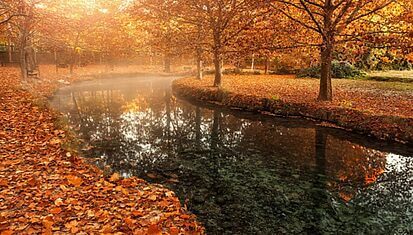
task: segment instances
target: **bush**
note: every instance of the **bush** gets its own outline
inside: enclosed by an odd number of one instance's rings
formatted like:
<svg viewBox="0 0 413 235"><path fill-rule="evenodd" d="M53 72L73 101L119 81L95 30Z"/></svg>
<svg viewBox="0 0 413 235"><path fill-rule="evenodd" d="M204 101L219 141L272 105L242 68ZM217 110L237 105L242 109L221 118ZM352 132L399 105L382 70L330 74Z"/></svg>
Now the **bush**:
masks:
<svg viewBox="0 0 413 235"><path fill-rule="evenodd" d="M244 70L237 68L233 68L235 69L223 69L223 74L226 75L261 75L261 72L258 70L250 71L252 70ZM213 70L205 70L203 74L206 75L213 75L215 74L215 70L211 69Z"/></svg>
<svg viewBox="0 0 413 235"><path fill-rule="evenodd" d="M245 70L237 68L233 68L235 69L225 69L223 72L223 74L228 75L259 75L262 73L258 70L254 70L252 71L248 69Z"/></svg>
<svg viewBox="0 0 413 235"><path fill-rule="evenodd" d="M294 68L287 66L281 65L283 66L279 66L274 70L276 71L271 71L270 74L281 75L288 75L297 73L297 69L296 71Z"/></svg>
<svg viewBox="0 0 413 235"><path fill-rule="evenodd" d="M321 76L321 67L319 66L314 66L312 67L306 68L299 71L297 75L297 77L302 78L306 77L313 78L320 78Z"/></svg>
<svg viewBox="0 0 413 235"><path fill-rule="evenodd" d="M365 73L357 68L348 62L334 61L333 60L332 67L332 77L335 78L349 78L360 77L365 76ZM300 71L296 76L301 78L303 77L320 78L321 76L321 66L315 66L313 67L307 68Z"/></svg>

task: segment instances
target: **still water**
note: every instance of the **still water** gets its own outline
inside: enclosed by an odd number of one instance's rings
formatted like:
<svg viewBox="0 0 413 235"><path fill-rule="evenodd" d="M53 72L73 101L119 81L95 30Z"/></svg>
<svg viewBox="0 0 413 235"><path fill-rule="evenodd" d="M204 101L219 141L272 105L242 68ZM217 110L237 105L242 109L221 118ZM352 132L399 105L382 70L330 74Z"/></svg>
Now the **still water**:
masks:
<svg viewBox="0 0 413 235"><path fill-rule="evenodd" d="M205 226L207 234L413 234L413 149L406 146L384 143L344 131L323 127L313 122L295 119L285 119L210 107L203 104L193 104L175 97L170 89L173 78L142 76L137 78L108 79L83 82L61 89L51 101L52 106L64 114L72 127L83 141L83 154L104 169L119 172L125 177L137 176L154 183L162 184L175 192L183 204L191 210Z"/></svg>

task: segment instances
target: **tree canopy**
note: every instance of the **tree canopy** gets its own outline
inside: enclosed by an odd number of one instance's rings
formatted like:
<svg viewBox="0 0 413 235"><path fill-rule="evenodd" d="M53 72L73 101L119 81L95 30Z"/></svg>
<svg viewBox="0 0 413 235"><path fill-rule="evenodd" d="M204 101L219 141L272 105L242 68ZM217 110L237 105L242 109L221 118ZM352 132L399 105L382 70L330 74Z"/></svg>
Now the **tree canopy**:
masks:
<svg viewBox="0 0 413 235"><path fill-rule="evenodd" d="M282 62L289 57L281 59L278 55L287 54L298 61L306 61L307 65L321 64L320 100L332 100L332 61L339 58L338 54L351 62L375 48L387 49L407 60L412 60L412 28L413 21L412 2L408 0L311 0L261 0L257 1L243 0L204 0L200 1L184 0L117 0L113 1L99 0L94 1L78 0L28 0L6 1L0 3L0 26L2 30L2 36L7 44L16 46L20 52L23 78L27 73L27 67L31 63L21 58L27 57L29 48L58 52L65 51L69 56L68 62L72 72L77 64L81 64L80 54L87 52L96 54L105 61L115 58L126 58L141 54L151 57L155 55L163 57L164 71L169 72L174 59L182 56L193 57L197 60L198 78L202 78L202 73L204 65L212 65L215 75L214 86L220 87L223 74L223 64L229 64L238 67L246 58L252 60L263 58L268 62L275 59Z"/></svg>

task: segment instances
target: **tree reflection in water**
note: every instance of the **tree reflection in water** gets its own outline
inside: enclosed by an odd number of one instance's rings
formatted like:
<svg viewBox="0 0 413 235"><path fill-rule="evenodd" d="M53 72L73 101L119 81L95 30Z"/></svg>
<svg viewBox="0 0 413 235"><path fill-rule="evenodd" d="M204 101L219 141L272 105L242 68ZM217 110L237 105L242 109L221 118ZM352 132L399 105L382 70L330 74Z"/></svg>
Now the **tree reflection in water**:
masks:
<svg viewBox="0 0 413 235"><path fill-rule="evenodd" d="M409 147L376 143L346 132L321 127L312 122L274 118L210 108L194 105L177 99L171 94L170 79L165 78L108 80L82 83L60 91L53 101L54 106L66 114L71 124L85 142L84 155L96 159L96 164L101 167L110 166L112 170L120 172L126 177L134 175L172 188L205 225L209 234L340 233L408 233L413 231L413 164Z"/></svg>

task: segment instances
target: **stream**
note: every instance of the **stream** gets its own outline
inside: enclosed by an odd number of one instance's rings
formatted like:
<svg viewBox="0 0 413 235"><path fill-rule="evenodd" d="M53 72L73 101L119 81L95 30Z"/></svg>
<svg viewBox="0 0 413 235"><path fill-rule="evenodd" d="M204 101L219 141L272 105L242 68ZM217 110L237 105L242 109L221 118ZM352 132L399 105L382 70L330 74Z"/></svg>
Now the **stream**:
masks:
<svg viewBox="0 0 413 235"><path fill-rule="evenodd" d="M64 114L69 124L82 141L82 154L102 169L120 173L124 177L136 176L171 189L206 228L208 234L413 234L413 148L399 144L382 142L375 139L332 128L326 128L313 121L281 118L215 107L186 101L174 96L171 87L172 77L142 76L130 78L112 78L81 82L60 89L51 101L52 107Z"/></svg>

